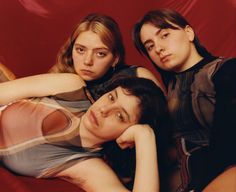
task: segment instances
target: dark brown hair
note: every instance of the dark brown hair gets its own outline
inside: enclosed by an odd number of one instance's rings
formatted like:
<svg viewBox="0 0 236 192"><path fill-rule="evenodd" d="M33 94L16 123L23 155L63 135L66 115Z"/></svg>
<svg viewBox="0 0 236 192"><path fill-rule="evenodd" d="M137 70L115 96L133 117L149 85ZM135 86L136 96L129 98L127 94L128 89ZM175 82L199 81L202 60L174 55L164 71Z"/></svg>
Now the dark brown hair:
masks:
<svg viewBox="0 0 236 192"><path fill-rule="evenodd" d="M175 11L170 9L156 9L158 10L153 10L146 13L141 20L134 25L133 33L132 35L133 41L137 50L143 55L145 55L154 65L161 74L162 74L164 82L165 84L165 77L169 75L170 73L165 71L161 69L153 63L147 52L147 51L142 43L140 36L140 32L143 25L147 23L151 23L152 24L158 28L163 29L171 28L172 29L177 30L181 28L185 28L187 25L191 26L188 22L182 15ZM212 55L206 50L206 48L201 45L199 40L197 36L195 35L193 42L198 53L203 57L208 57Z"/></svg>

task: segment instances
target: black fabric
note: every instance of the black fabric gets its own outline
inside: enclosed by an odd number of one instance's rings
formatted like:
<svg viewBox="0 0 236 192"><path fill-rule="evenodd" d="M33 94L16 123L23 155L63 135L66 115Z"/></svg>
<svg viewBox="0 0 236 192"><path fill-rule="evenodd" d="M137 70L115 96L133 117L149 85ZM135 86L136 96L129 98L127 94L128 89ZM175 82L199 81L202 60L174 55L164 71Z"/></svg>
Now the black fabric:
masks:
<svg viewBox="0 0 236 192"><path fill-rule="evenodd" d="M233 164L236 164L236 156L235 152L236 146L236 121L235 117L236 113L236 58L227 61L215 75L213 81L215 86L216 94L215 117L213 123L213 127L210 142L210 147L213 152L213 158L215 162L215 169L220 172L227 167ZM222 167L217 166L222 164Z"/></svg>
<svg viewBox="0 0 236 192"><path fill-rule="evenodd" d="M187 159L185 163L187 164L191 181L187 190L193 189L197 191L202 191L206 185L210 183L215 177L221 173L228 167L236 164L236 157L235 153L236 143L236 123L235 119L236 109L236 58L227 60L215 71L213 71L212 83L211 88L213 88L215 93L214 99L215 103L212 121L207 129L202 126L198 121L193 111L191 100L193 94L190 89L191 86L195 79L196 75L202 68L215 59L214 57L210 58L205 58L193 67L181 73L175 74L175 80L170 90L175 88L179 89L177 96L179 103L173 111L172 109L172 119L174 123L174 134L175 138L183 137L186 141L182 149L186 151L185 156L186 154ZM194 146L197 144L200 146L196 151ZM201 139L207 141L201 143Z"/></svg>
<svg viewBox="0 0 236 192"><path fill-rule="evenodd" d="M86 82L87 86L87 88L91 94L94 100L96 100L102 95L103 95L106 90L106 88L113 80L115 78L119 76L136 76L136 72L137 66L119 65L119 68L118 66L113 70L112 68L101 78L99 80L89 81Z"/></svg>
<svg viewBox="0 0 236 192"><path fill-rule="evenodd" d="M169 89L168 91L169 99L168 97L169 102L174 96L178 104L174 107L176 108L171 109L170 114L173 122L174 135L175 137L179 137L181 136L192 141L194 140L199 143L199 140L208 138L209 136L208 130L205 129L201 127L195 116L192 107L191 88L192 82L193 84L195 74L204 66L215 59L215 57L208 57L210 58L205 58L191 68L185 71L178 73L174 74L172 78L173 83ZM173 89L175 95L170 95L172 91Z"/></svg>

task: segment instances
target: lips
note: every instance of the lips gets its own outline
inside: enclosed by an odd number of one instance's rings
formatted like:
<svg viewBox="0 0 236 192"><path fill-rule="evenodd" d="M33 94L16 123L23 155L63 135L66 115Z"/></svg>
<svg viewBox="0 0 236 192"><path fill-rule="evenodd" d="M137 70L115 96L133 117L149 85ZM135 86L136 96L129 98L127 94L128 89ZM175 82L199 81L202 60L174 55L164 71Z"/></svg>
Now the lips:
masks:
<svg viewBox="0 0 236 192"><path fill-rule="evenodd" d="M95 114L92 110L90 110L89 117L90 121L93 123L97 126L99 126L98 120Z"/></svg>
<svg viewBox="0 0 236 192"><path fill-rule="evenodd" d="M168 59L169 61L169 56L171 55L166 55L160 58L161 59L161 63L162 61L163 63L167 61Z"/></svg>
<svg viewBox="0 0 236 192"><path fill-rule="evenodd" d="M81 73L84 75L89 75L93 74L93 72L89 70L81 70Z"/></svg>

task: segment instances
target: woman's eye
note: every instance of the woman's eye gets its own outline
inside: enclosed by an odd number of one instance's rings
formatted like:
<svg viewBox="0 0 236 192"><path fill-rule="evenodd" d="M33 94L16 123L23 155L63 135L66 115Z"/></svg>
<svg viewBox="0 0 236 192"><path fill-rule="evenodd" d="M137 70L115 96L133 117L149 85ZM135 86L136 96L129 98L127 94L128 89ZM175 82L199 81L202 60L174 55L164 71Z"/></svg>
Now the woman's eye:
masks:
<svg viewBox="0 0 236 192"><path fill-rule="evenodd" d="M77 47L76 50L78 53L83 54L85 51L83 48Z"/></svg>
<svg viewBox="0 0 236 192"><path fill-rule="evenodd" d="M97 56L100 57L105 57L107 54L103 52L97 52Z"/></svg>
<svg viewBox="0 0 236 192"><path fill-rule="evenodd" d="M161 37L162 39L166 39L169 35L169 33L164 33Z"/></svg>
<svg viewBox="0 0 236 192"><path fill-rule="evenodd" d="M110 93L109 92L108 97L111 102L114 102L114 98L112 94Z"/></svg>
<svg viewBox="0 0 236 192"><path fill-rule="evenodd" d="M149 52L153 49L154 45L153 43L149 43L151 44L147 44L145 47L148 52Z"/></svg>
<svg viewBox="0 0 236 192"><path fill-rule="evenodd" d="M117 116L119 120L119 121L124 122L124 118L122 114L123 113L117 112Z"/></svg>
<svg viewBox="0 0 236 192"><path fill-rule="evenodd" d="M153 49L154 45L152 44L146 47L148 48L145 48L149 51L151 51Z"/></svg>

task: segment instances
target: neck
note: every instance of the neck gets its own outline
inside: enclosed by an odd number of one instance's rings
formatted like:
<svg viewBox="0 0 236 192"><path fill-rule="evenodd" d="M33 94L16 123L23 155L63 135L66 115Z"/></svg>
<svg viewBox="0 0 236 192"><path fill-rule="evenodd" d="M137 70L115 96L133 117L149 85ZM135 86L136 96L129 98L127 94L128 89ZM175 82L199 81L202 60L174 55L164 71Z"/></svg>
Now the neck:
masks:
<svg viewBox="0 0 236 192"><path fill-rule="evenodd" d="M81 117L81 122L79 128L79 134L81 139L81 143L82 147L96 148L101 146L104 142L103 140L99 138L90 131L87 129L86 128L83 124L83 122L82 124L83 118L84 116Z"/></svg>

